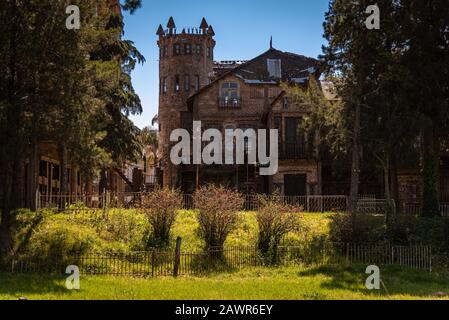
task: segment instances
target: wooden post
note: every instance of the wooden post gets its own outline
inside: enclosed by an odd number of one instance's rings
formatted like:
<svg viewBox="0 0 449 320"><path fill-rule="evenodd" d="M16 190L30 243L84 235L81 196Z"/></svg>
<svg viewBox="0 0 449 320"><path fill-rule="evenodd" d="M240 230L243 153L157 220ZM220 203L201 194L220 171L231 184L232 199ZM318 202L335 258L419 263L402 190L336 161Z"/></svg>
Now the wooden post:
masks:
<svg viewBox="0 0 449 320"><path fill-rule="evenodd" d="M175 257L174 264L173 276L176 277L178 276L180 260L181 248L181 241L182 241L181 237L178 237L176 241Z"/></svg>

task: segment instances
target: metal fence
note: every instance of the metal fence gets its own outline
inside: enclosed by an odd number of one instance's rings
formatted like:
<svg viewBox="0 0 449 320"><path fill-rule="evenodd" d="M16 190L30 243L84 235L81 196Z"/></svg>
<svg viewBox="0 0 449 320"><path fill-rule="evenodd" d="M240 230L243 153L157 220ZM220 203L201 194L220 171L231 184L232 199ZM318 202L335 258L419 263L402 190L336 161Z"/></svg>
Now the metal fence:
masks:
<svg viewBox="0 0 449 320"><path fill-rule="evenodd" d="M347 210L348 202L348 196L283 196L277 197L282 202L286 204L295 206L299 208L303 211L320 213L325 212L343 212ZM262 196L255 194L250 195L245 195L245 201L242 210L255 211L260 207ZM193 196L189 194L185 194L183 197L183 209L189 210L195 208Z"/></svg>
<svg viewBox="0 0 449 320"><path fill-rule="evenodd" d="M46 208L72 210L77 210L83 208L95 209L116 208L134 208L140 206L142 198L146 193L114 193L106 192L100 195L96 194L92 195L70 195L66 196L60 195L54 195L50 197L43 195L38 195L38 208ZM286 204L293 205L307 212L343 212L347 210L348 202L348 197L339 195L337 196L280 196L280 200ZM259 209L262 195L252 194L250 195L245 195L245 201L242 210L254 211ZM190 210L195 208L192 194L183 194L182 209Z"/></svg>
<svg viewBox="0 0 449 320"><path fill-rule="evenodd" d="M422 207L421 203L404 203L402 207L403 213L406 215L416 216L420 216L422 212ZM449 217L449 203L440 203L440 213L442 217Z"/></svg>
<svg viewBox="0 0 449 320"><path fill-rule="evenodd" d="M3 264L4 271L15 273L64 273L67 266L72 265L77 266L82 274L89 275L138 276L152 277L173 275L176 257L175 252L162 252L153 250L144 252L136 252L125 254L102 253L104 254L93 253L63 257L44 257L37 255L20 255ZM368 244L349 244L323 243L318 245L295 247L279 247L275 255L270 257L274 259L274 264L279 265L299 264L314 265L339 264L357 264L394 265L428 271L432 271L432 252L429 246L400 246ZM266 265L267 259L261 256L256 247L229 247L224 249L216 248L198 253L179 253L178 275L187 275L202 274L210 272L219 272Z"/></svg>
<svg viewBox="0 0 449 320"><path fill-rule="evenodd" d="M357 201L357 205L356 209L357 213L364 214L385 214L387 213L388 205L388 201L385 199L366 198L362 198ZM393 200L391 200L392 209L395 210L395 204Z"/></svg>

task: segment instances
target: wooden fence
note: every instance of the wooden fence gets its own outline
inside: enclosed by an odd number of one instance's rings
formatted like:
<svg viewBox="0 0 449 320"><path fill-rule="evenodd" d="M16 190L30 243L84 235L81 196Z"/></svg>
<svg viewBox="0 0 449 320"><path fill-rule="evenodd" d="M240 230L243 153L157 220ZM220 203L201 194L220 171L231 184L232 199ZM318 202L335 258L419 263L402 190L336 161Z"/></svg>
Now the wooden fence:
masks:
<svg viewBox="0 0 449 320"><path fill-rule="evenodd" d="M82 274L93 275L136 276L154 277L161 276L170 276L174 274L176 257L175 252L162 252L155 250L143 252L136 252L125 254L99 254L93 253L63 257L47 257L24 255L14 257L8 263L4 263L2 269L14 273L64 273L67 266L72 265L77 266ZM301 247L279 247L274 257L276 265L300 264L315 265L338 264L357 264L394 265L428 271L432 271L432 252L429 246L403 246L360 244L339 244L326 242L321 244ZM228 247L223 249L213 248L204 252L194 253L180 253L177 269L177 275L190 275L233 270L242 268L266 265L267 260L262 257L255 247Z"/></svg>

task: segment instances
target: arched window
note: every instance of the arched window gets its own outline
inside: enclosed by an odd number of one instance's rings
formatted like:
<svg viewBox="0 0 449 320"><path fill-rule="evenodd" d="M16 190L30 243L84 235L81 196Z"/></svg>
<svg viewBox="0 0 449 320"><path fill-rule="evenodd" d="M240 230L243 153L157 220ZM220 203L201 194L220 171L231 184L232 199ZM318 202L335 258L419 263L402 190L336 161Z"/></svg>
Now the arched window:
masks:
<svg viewBox="0 0 449 320"><path fill-rule="evenodd" d="M181 53L181 46L179 44L175 44L174 47L174 55L180 55Z"/></svg>
<svg viewBox="0 0 449 320"><path fill-rule="evenodd" d="M184 52L186 55L190 55L192 50L191 44L185 44L184 51Z"/></svg>

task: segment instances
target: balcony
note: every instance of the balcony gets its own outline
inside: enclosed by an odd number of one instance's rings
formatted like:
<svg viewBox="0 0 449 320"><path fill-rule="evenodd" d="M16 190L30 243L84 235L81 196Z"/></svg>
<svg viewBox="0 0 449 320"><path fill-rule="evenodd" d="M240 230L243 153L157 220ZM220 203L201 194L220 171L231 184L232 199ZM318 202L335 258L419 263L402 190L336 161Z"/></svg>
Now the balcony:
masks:
<svg viewBox="0 0 449 320"><path fill-rule="evenodd" d="M146 185L155 185L157 183L157 179L155 175L151 174L145 174L144 176L144 180Z"/></svg>
<svg viewBox="0 0 449 320"><path fill-rule="evenodd" d="M233 98L225 97L221 97L219 98L218 99L218 104L220 108L236 109L241 108L242 103L242 99L240 98Z"/></svg>
<svg viewBox="0 0 449 320"><path fill-rule="evenodd" d="M303 142L284 142L284 143L280 145L279 151L280 155L280 159L285 160L306 159L307 155L307 151L306 144Z"/></svg>

